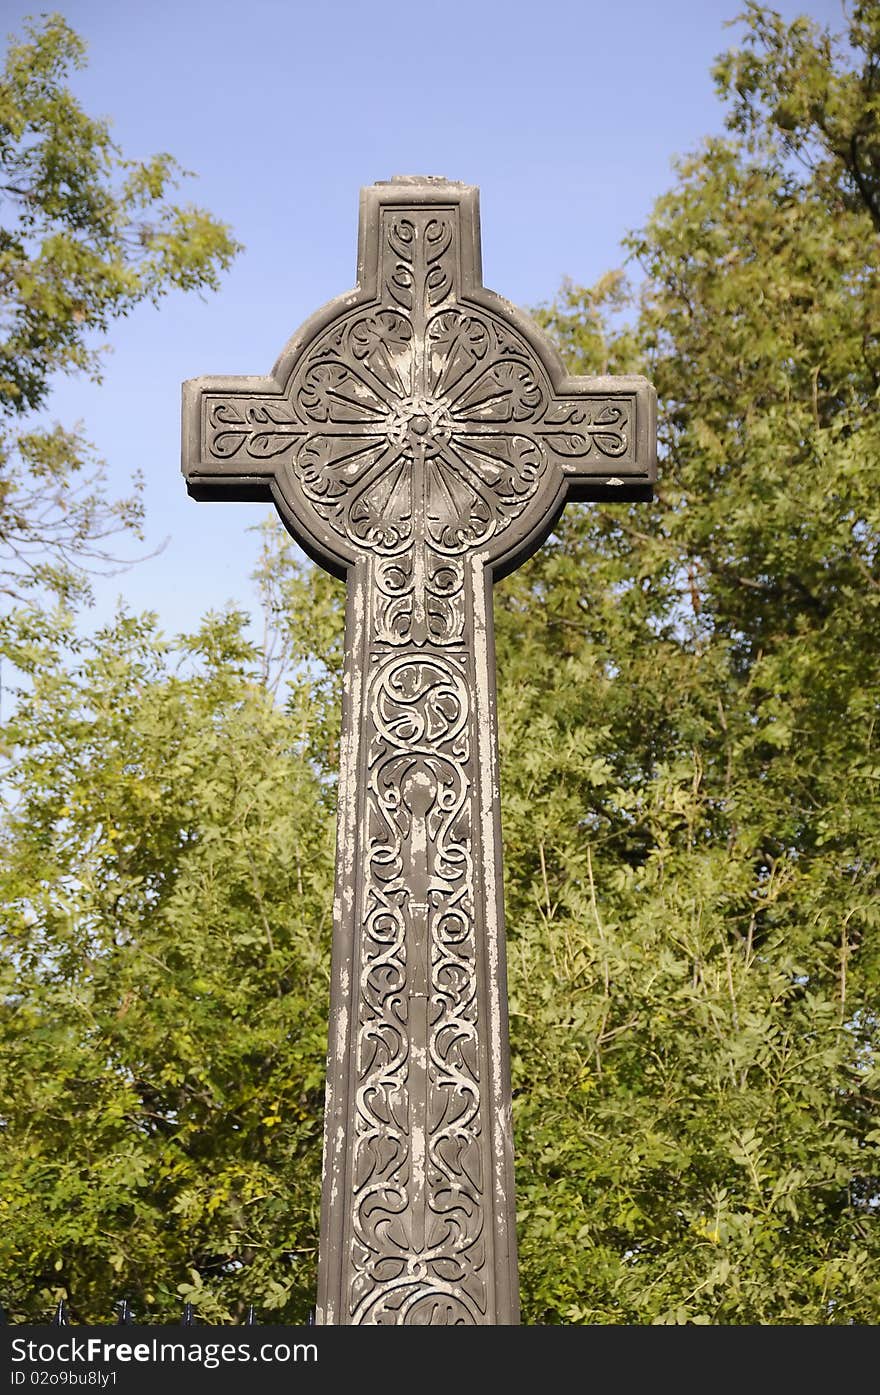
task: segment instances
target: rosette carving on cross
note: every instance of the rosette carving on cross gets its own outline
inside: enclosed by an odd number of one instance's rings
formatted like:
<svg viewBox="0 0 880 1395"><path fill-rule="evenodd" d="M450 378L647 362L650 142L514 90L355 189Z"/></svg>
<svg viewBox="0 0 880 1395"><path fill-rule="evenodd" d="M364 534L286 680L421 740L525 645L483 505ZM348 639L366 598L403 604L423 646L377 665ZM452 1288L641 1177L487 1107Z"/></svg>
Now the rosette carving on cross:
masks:
<svg viewBox="0 0 880 1395"><path fill-rule="evenodd" d="M365 555L392 557L422 543L440 558L480 551L498 576L541 543L567 498L647 497L653 476L654 394L644 378L571 378L552 347L530 319L481 285L477 189L444 181L397 180L362 191L358 288L315 315L284 349L269 378L201 378L184 389L184 468L190 492L197 497L273 497L286 524L312 556L339 575Z"/></svg>

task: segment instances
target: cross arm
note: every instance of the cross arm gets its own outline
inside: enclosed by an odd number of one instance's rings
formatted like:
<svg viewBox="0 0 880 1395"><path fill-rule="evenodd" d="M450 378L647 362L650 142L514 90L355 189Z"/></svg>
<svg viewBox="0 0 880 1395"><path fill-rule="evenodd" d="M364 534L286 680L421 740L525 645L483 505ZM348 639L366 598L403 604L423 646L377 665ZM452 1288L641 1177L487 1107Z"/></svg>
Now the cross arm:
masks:
<svg viewBox="0 0 880 1395"><path fill-rule="evenodd" d="M566 374L558 384L557 392L544 415L540 430L546 447L560 467L566 488L566 499L574 501L651 501L657 473L656 446L656 394L652 384L639 374L602 377L573 377Z"/></svg>
<svg viewBox="0 0 880 1395"><path fill-rule="evenodd" d="M197 500L272 501L272 482L280 461L291 453L305 434L275 378L217 376L190 379L183 384L182 421L182 469L189 495Z"/></svg>

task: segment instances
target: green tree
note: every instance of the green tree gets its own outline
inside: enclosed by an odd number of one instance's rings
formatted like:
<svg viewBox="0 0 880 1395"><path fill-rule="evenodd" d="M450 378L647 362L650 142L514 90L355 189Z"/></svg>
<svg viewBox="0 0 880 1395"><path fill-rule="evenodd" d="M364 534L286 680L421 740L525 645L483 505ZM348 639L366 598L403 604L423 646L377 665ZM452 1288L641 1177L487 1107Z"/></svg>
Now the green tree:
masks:
<svg viewBox="0 0 880 1395"><path fill-rule="evenodd" d="M857 6L845 48L805 19L786 27L775 13L750 5L744 48L719 60L715 79L730 105L729 132L679 164L677 183L630 245L644 271L635 341L660 398L662 476L654 508L570 510L553 543L499 590L499 649L523 1281L531 1319L547 1322L875 1323L880 1315L878 1051L880 830L876 739L880 610L878 195L880 8ZM543 316L575 367L632 366L632 336L598 332L609 283L579 297L570 286Z"/></svg>
<svg viewBox="0 0 880 1395"><path fill-rule="evenodd" d="M108 500L101 467L80 430L26 423L27 414L46 406L55 374L84 373L99 380L104 350L96 338L143 301L156 302L173 289L212 289L238 249L226 227L200 208L171 204L168 197L184 173L168 153L140 162L123 157L106 122L87 116L68 86L71 71L85 64L85 44L57 13L27 27L24 39L11 41L0 83L0 195L3 211L0 233L0 591L15 599L44 584L68 596L88 594L87 569L110 558L108 539L123 529L137 533L142 518L138 488L127 500Z"/></svg>
<svg viewBox="0 0 880 1395"><path fill-rule="evenodd" d="M259 657L243 636L244 615L209 616L198 634L169 645L157 632L154 618L124 616L90 640L77 639L69 616L19 621L8 649L23 679L15 715L5 730L18 755L9 775L5 854L0 872L0 1000L4 1005L0 1038L0 1259L4 1304L14 1320L41 1319L64 1296L76 1321L112 1321L114 1300L126 1293L153 1320L175 1321L188 1298L208 1320L240 1320L246 1301L304 1322L314 1297L332 886L332 796L308 752L324 738L304 720L311 706L293 684L287 713L272 700Z"/></svg>

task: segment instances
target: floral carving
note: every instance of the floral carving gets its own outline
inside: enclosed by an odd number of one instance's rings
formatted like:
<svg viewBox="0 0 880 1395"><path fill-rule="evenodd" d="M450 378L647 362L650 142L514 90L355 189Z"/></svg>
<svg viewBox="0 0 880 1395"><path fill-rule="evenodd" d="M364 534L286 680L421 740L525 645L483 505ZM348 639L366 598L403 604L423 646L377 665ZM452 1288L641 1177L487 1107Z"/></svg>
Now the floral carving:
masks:
<svg viewBox="0 0 880 1395"><path fill-rule="evenodd" d="M298 414L311 431L293 455L293 470L307 499L333 531L369 551L388 554L424 540L441 551L459 554L481 548L522 514L547 468L548 454L537 434L525 434L528 425L546 404L547 392L528 358L501 357L491 321L447 310L427 322L424 336L406 335L400 328L401 315L371 316L354 318L342 336L334 335L332 351L321 342L298 374L293 398Z"/></svg>
<svg viewBox="0 0 880 1395"><path fill-rule="evenodd" d="M472 845L475 817L470 773L472 708L466 664L461 657L395 652L374 669L368 697L367 863L363 899L353 1186L351 1320L356 1323L478 1323L486 1319L483 1147L477 1037L477 999Z"/></svg>
<svg viewBox="0 0 880 1395"><path fill-rule="evenodd" d="M448 555L479 551L523 516L553 461L560 466L592 456L617 460L631 449L632 405L628 398L583 401L556 397L538 358L523 336L488 310L455 303L456 243L452 218L415 213L386 217L382 283L387 305L348 313L317 337L298 365L284 398L214 401L206 422L210 449L217 460L278 460L289 465L303 497L318 521L359 551L387 556L424 543Z"/></svg>

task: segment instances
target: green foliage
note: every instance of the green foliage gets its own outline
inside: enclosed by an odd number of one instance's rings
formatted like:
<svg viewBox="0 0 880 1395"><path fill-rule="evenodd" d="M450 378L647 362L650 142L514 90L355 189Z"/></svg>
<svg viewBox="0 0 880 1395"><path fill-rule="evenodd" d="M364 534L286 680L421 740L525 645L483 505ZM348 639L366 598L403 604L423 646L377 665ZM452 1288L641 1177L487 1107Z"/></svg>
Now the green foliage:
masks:
<svg viewBox="0 0 880 1395"><path fill-rule="evenodd" d="M880 1315L878 1065L880 808L876 732L880 630L877 238L875 224L877 105L865 102L879 67L877 6L860 6L853 21L851 64L832 66L832 40L750 6L747 48L717 65L722 94L735 94L729 140L712 140L680 166L678 182L631 245L645 272L636 338L660 398L662 477L654 508L570 510L552 544L498 590L498 622L522 1279L532 1322L875 1323ZM596 296L564 292L549 321L573 367L602 371L615 346L596 332ZM869 187L863 198L840 133L860 123L854 151Z"/></svg>
<svg viewBox="0 0 880 1395"><path fill-rule="evenodd" d="M112 1320L112 1301L125 1291L156 1318L175 1321L186 1298L214 1322L239 1318L246 1299L304 1322L313 1297L328 984L327 959L332 888L332 820L324 782L302 751L303 739L268 694L238 615L210 616L199 633L172 646L162 641L151 618L123 617L88 643L74 640L68 616L20 615L8 650L27 681L5 735L17 752L9 777L8 850L0 872L2 979L0 1257L5 1305L18 1319L39 1317L65 1292L79 1321Z"/></svg>
<svg viewBox="0 0 880 1395"><path fill-rule="evenodd" d="M185 174L165 152L142 163L124 158L105 121L88 117L68 87L71 71L85 64L85 45L57 13L27 27L24 39L11 42L0 82L0 188L4 209L0 238L0 417L6 420L0 431L0 590L16 598L37 586L48 586L65 597L88 594L87 568L108 559L107 538L120 530L138 531L141 515L138 485L131 499L111 503L104 493L102 472L79 433L40 426L21 431L16 424L23 414L45 407L55 373L84 373L98 379L105 349L97 337L144 300L156 303L171 290L213 290L239 248L226 227L200 208L170 204L167 197Z"/></svg>
<svg viewBox="0 0 880 1395"><path fill-rule="evenodd" d="M846 44L808 18L800 17L787 27L779 14L749 0L744 18L750 23L743 48L722 56L714 72L721 94L734 98L729 127L748 136L759 149L770 138L785 154L794 156L810 170L819 184L831 187L848 208L859 214L867 213L880 231L880 66L876 60L880 44L880 13L874 0L854 5Z"/></svg>
<svg viewBox="0 0 880 1395"><path fill-rule="evenodd" d="M71 70L85 66L85 45L57 13L26 29L26 39L10 45L0 90L0 167L7 222L0 235L0 281L3 297L0 397L8 410L23 411L44 404L53 371L100 372L101 352L91 337L146 298L156 301L171 289L217 288L219 270L228 266L237 248L226 228L201 209L169 205L165 198L183 173L167 152L142 163L123 158L106 121L89 118L66 85Z"/></svg>
<svg viewBox="0 0 880 1395"><path fill-rule="evenodd" d="M621 323L621 315L633 304L630 289L622 271L615 270L605 274L593 288L577 286L569 279L564 280L556 299L552 304L539 307L532 316L546 333L565 350L567 369L572 373L615 374L638 372L640 367L640 347L632 329Z"/></svg>
<svg viewBox="0 0 880 1395"><path fill-rule="evenodd" d="M569 284L538 314L575 372L647 371L659 389L663 467L655 505L569 508L549 544L496 590L515 1126L524 1320L533 1323L875 1324L880 1318L880 1069L880 819L877 702L880 680L877 171L880 8L868 3L854 10L848 50L810 25L749 6L745 46L716 65L730 130L681 163L675 184L630 246L644 272L634 319L620 272L588 291ZM206 1319L228 1319L248 1297L283 1321L302 1320L313 1297L343 588L301 562L273 527L260 566L267 622L260 652L245 642L240 616L209 617L198 635L168 645L149 620L125 616L89 643L77 638L66 613L17 612L4 629L4 651L25 676L18 708L1 735L7 755L0 1034L0 1263L13 1316L36 1316L67 1291L82 1318L106 1317L119 1292L169 1319L189 1297Z"/></svg>

